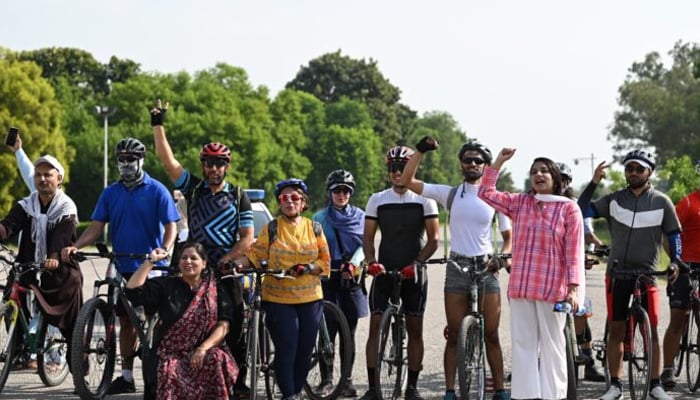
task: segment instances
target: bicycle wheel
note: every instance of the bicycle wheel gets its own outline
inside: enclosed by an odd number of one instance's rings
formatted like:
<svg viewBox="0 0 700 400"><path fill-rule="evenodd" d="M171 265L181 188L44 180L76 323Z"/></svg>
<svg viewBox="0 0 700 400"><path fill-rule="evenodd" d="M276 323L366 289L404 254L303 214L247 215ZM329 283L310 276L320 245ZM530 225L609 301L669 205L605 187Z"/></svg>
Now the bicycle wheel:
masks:
<svg viewBox="0 0 700 400"><path fill-rule="evenodd" d="M376 362L375 374L375 380L377 395L379 399L389 399L393 400L401 397L407 378L407 358L404 354L404 344L405 326L396 307L391 306L384 311L379 327L378 333L379 345Z"/></svg>
<svg viewBox="0 0 700 400"><path fill-rule="evenodd" d="M93 298L83 305L80 311L73 331L71 355L72 372L76 393L83 399L100 399L104 397L111 381L115 366L116 344L115 336L114 315L108 311L108 304L102 298Z"/></svg>
<svg viewBox="0 0 700 400"><path fill-rule="evenodd" d="M567 400L577 400L577 388L578 368L576 364L576 347L577 345L575 331L573 316L567 313L566 317L567 321L564 330L566 349L567 373Z"/></svg>
<svg viewBox="0 0 700 400"><path fill-rule="evenodd" d="M684 325L683 332L680 343L679 348L673 360L672 368L673 374L676 378L680 376L685 359L685 354L688 344L688 336L689 320Z"/></svg>
<svg viewBox="0 0 700 400"><path fill-rule="evenodd" d="M39 376L45 385L51 387L59 385L65 380L69 372L67 360L68 354L68 343L56 326L51 325L44 321L39 328L39 334L37 338L37 342L39 346L37 350L37 363Z"/></svg>
<svg viewBox="0 0 700 400"><path fill-rule="evenodd" d="M481 321L471 315L463 318L458 335L457 348L457 372L459 384L460 398L464 400L480 400L484 399L485 393L485 375L484 352L484 345Z"/></svg>
<svg viewBox="0 0 700 400"><path fill-rule="evenodd" d="M650 377L650 368L653 363L653 359L651 343L651 331L649 319L645 310L639 309L632 314L629 319L630 337L630 356L628 362L628 373L630 392L632 400L645 400L649 391Z"/></svg>
<svg viewBox="0 0 700 400"><path fill-rule="evenodd" d="M3 389L8 377L14 357L14 353L18 336L21 332L17 329L16 321L13 320L14 313L18 311L14 303L5 303L0 305L0 391Z"/></svg>
<svg viewBox="0 0 700 400"><path fill-rule="evenodd" d="M256 400L257 396L257 390L258 380L260 376L261 369L260 360L261 360L260 353L261 348L259 343L260 335L260 312L256 310L250 310L251 315L248 321L247 332L247 342L246 363L248 367L247 380L248 378L248 386L250 389L250 400Z"/></svg>
<svg viewBox="0 0 700 400"><path fill-rule="evenodd" d="M351 364L354 347L349 326L343 312L336 304L325 301L324 306L324 312L320 322L316 346L312 354L312 363L304 389L309 398L313 400L333 400L338 398L343 388L343 384L347 381L351 373ZM332 335L333 327L336 331L334 338Z"/></svg>
<svg viewBox="0 0 700 400"><path fill-rule="evenodd" d="M160 318L156 312L155 314L147 318L144 329L146 333L145 342L140 344L140 350L142 366L142 376L144 383L144 398L155 398L157 394L157 384L156 380L158 359L156 349L154 345L155 328L158 324Z"/></svg>
<svg viewBox="0 0 700 400"><path fill-rule="evenodd" d="M268 400L274 400L282 398L282 395L277 384L274 367L274 347L269 332L265 327L264 324L260 324L260 345L261 369L265 377L265 383L266 395Z"/></svg>
<svg viewBox="0 0 700 400"><path fill-rule="evenodd" d="M700 304L696 303L692 305L689 322L688 323L687 336L687 346L686 350L687 354L686 359L686 372L688 385L690 392L695 392L700 386Z"/></svg>

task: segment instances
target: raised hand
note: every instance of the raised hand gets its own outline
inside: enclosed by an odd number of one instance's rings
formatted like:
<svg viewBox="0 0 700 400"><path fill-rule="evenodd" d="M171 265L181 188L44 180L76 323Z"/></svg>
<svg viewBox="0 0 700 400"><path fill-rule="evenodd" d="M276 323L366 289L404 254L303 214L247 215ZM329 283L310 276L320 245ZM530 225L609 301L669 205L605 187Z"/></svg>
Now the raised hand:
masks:
<svg viewBox="0 0 700 400"><path fill-rule="evenodd" d="M156 107L150 110L151 120L151 126L162 126L165 120L169 104L167 100L163 108L161 99L158 99Z"/></svg>
<svg viewBox="0 0 700 400"><path fill-rule="evenodd" d="M439 147L439 143L437 139L429 136L425 136L416 144L416 148L420 153L424 153L435 150Z"/></svg>

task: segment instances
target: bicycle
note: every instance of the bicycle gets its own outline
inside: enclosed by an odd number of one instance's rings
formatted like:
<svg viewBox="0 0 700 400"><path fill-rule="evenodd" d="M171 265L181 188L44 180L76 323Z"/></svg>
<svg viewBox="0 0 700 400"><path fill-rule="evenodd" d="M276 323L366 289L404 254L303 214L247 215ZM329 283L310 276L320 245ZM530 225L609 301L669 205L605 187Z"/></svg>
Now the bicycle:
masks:
<svg viewBox="0 0 700 400"><path fill-rule="evenodd" d="M461 399L476 399L481 400L485 399L486 377L485 354L485 343L484 332L485 326L484 317L478 307L478 288L484 276L495 272L485 268L480 270L468 266L462 267L453 259L445 258L438 261L459 269L471 282L467 292L470 309L468 313L461 321L457 342L457 372ZM511 258L511 254L502 253L492 256L504 261Z"/></svg>
<svg viewBox="0 0 700 400"><path fill-rule="evenodd" d="M140 356L143 365L157 361L148 359L153 356L150 347L154 328L157 322L157 316L148 317L133 308L124 293L124 280L117 270L115 263L116 259L121 257L136 258L146 258L147 254L119 253L110 252L104 244L97 243L98 252L75 252L72 257L81 262L93 258L105 258L109 260L105 278L94 281L93 297L84 304L79 312L73 332L72 347L70 357L74 372L73 376L76 392L82 399L103 399L111 382L115 366L117 345L116 334L116 304L121 304L136 329L139 344L137 352L131 356ZM153 383L153 377L147 375L147 368L143 368L144 381L148 385ZM168 266L153 269L159 271L168 271ZM107 293L99 293L102 286L107 286Z"/></svg>
<svg viewBox="0 0 700 400"><path fill-rule="evenodd" d="M68 343L58 329L45 321L44 312L40 309L35 315L31 315L32 302L27 300L27 295L33 292L36 297L42 296L37 287L32 284L27 287L20 283L22 275L40 272L43 266L37 262L16 263L14 252L0 242L0 263L7 278L3 291L0 306L0 392L4 388L12 366L23 357L27 357L31 354L37 354L37 367L40 378L45 385L50 387L60 385L67 377L69 370L66 360Z"/></svg>
<svg viewBox="0 0 700 400"><path fill-rule="evenodd" d="M684 325L682 338L680 344L679 349L674 359L673 370L675 377L679 377L682 371L683 363L685 360L687 381L689 392L694 393L700 386L700 284L700 268L696 268L682 272L689 274L690 284L690 309Z"/></svg>
<svg viewBox="0 0 700 400"><path fill-rule="evenodd" d="M623 344L623 361L628 363L628 377L630 392L632 400L645 400L649 392L651 368L654 364L652 348L651 327L648 315L642 304L642 294L648 285L654 285L655 277L667 275L668 271L626 270L618 267L615 261L609 272L611 279L634 279L634 285L631 302L626 322L626 329ZM606 331L603 342L607 344L609 331L606 323Z"/></svg>

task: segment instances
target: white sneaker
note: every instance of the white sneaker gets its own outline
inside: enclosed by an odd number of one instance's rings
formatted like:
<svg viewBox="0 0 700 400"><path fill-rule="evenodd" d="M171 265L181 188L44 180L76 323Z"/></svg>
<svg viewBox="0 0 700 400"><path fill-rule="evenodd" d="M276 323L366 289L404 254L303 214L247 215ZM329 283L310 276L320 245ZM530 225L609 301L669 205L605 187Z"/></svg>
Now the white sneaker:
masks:
<svg viewBox="0 0 700 400"><path fill-rule="evenodd" d="M604 395L599 398L599 400L615 400L622 399L622 391L621 387L615 384L611 384L608 388Z"/></svg>
<svg viewBox="0 0 700 400"><path fill-rule="evenodd" d="M661 385L657 385L650 390L649 394L652 399L661 400L673 400L673 397L669 396L665 391Z"/></svg>

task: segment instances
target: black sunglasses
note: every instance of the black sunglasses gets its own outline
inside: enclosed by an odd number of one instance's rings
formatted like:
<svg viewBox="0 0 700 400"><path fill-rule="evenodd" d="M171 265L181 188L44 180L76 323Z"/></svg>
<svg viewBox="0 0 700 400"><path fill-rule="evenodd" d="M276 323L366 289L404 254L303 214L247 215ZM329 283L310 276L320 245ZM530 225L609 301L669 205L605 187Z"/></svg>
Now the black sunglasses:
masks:
<svg viewBox="0 0 700 400"><path fill-rule="evenodd" d="M128 155L122 155L117 157L117 161L123 163L128 163L138 161L140 158L138 156Z"/></svg>
<svg viewBox="0 0 700 400"><path fill-rule="evenodd" d="M390 173L399 172L403 172L406 165L406 163L395 162L388 164L388 170Z"/></svg>
<svg viewBox="0 0 700 400"><path fill-rule="evenodd" d="M346 187L337 187L332 190L332 193L337 194L350 194L351 192L351 190Z"/></svg>
<svg viewBox="0 0 700 400"><path fill-rule="evenodd" d="M202 159L202 162L206 167L213 168L215 167L218 168L228 165L228 161L224 159L218 158L204 158L206 159Z"/></svg>
<svg viewBox="0 0 700 400"><path fill-rule="evenodd" d="M633 165L626 165L625 168L625 172L629 173L633 173L634 172L638 174L643 174L646 170L646 168L640 165L635 166Z"/></svg>
<svg viewBox="0 0 700 400"><path fill-rule="evenodd" d="M481 165L485 163L485 160L481 158L475 157L466 157L462 159L461 162L465 164L472 164Z"/></svg>

